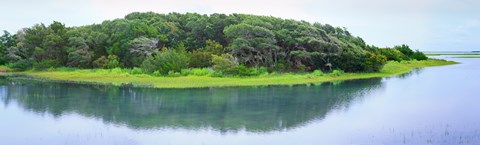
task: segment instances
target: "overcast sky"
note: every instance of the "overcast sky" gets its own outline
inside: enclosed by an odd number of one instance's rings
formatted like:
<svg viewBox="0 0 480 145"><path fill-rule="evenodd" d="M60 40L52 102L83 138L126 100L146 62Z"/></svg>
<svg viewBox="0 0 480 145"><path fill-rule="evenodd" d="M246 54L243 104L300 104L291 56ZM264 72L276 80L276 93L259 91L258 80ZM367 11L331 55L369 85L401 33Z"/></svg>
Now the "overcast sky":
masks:
<svg viewBox="0 0 480 145"><path fill-rule="evenodd" d="M182 13L189 12L195 12L203 14L220 13L241 13L271 16L331 24L335 26L345 27L354 35L364 38L367 43L382 47L400 44L409 44L412 48L425 51L438 50L480 50L480 0L398 0L394 1L384 0L252 0L40 0L2 0L0 7L0 30L5 30L13 32L25 27L29 27L37 23L49 24L55 20L62 22L69 26L77 26L98 23L108 19L121 18L131 12L139 11L141 12L152 11L160 13L178 12Z"/></svg>

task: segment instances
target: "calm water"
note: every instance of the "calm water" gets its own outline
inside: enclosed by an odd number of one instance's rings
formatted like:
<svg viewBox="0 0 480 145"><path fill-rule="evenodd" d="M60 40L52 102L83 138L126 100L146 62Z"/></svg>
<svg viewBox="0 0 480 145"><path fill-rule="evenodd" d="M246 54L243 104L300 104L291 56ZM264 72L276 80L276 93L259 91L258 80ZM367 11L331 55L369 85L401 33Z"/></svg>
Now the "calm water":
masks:
<svg viewBox="0 0 480 145"><path fill-rule="evenodd" d="M0 145L6 145L114 145L244 145L289 145L296 144L309 145L328 144L332 145L357 144L430 144L440 145L461 144L480 144L480 63L480 59L459 59L449 58L463 63L456 65L421 69L404 75L380 79L360 80L299 86L220 88L198 89L149 89L34 82L28 81L0 79Z"/></svg>

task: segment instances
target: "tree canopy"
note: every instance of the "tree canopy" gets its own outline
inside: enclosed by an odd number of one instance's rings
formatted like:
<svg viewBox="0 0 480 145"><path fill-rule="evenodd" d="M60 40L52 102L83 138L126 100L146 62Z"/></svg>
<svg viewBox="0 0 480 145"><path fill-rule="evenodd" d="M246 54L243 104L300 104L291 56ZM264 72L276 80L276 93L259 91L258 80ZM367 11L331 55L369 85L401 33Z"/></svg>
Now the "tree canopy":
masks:
<svg viewBox="0 0 480 145"><path fill-rule="evenodd" d="M34 68L39 69L55 67L98 68L123 67L130 68L139 67L149 72L159 71L163 73L187 68L200 67L209 67L215 69L215 62L220 62L220 56L229 56L227 60L242 67L255 68L265 67L270 71L304 71L340 69L349 72L378 71L389 60L425 59L423 53L413 51L406 45L383 49L373 46L367 45L362 38L354 36L345 28L332 26L328 24L312 23L268 16L260 16L241 14L218 14L204 15L193 13L182 14L178 13L160 14L152 12L134 12L120 19L108 20L101 23L77 27L67 27L62 23L56 21L49 25L39 24L18 31L15 35L5 32L0 38L0 65L6 64L13 68L22 69Z"/></svg>

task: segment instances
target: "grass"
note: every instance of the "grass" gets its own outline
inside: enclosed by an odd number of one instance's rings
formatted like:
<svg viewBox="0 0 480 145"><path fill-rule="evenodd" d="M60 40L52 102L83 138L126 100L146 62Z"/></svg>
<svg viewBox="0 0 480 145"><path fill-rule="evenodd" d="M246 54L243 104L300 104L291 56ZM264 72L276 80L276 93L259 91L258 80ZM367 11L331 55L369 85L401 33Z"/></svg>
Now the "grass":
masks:
<svg viewBox="0 0 480 145"><path fill-rule="evenodd" d="M0 72L7 72L11 71L11 69L5 66L1 65L0 66Z"/></svg>
<svg viewBox="0 0 480 145"><path fill-rule="evenodd" d="M318 83L331 81L335 81L370 78L389 76L406 73L416 68L454 64L457 62L438 60L429 60L426 61L388 62L380 72L374 73L346 73L336 72L331 74L314 72L312 73L285 73L279 74L273 73L250 77L221 77L199 76L193 76L193 75L177 77L159 77L143 74L137 74L133 75L120 69L104 70L80 69L40 71L29 71L16 73L27 75L36 78L59 81L85 82L90 83L111 84L115 85L130 84L137 86L148 86L156 88L190 88L213 87L242 86L282 85L306 84L311 83Z"/></svg>

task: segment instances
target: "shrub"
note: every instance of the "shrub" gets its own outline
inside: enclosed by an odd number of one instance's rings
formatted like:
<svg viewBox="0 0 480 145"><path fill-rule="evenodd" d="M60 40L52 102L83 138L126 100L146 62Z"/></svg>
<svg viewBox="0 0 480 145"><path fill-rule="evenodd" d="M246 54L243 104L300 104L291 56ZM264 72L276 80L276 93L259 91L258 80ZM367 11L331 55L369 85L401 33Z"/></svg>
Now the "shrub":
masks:
<svg viewBox="0 0 480 145"><path fill-rule="evenodd" d="M402 45L401 46L397 46L393 47L397 50L398 50L406 56L410 58L411 58L414 52L410 49L408 45Z"/></svg>
<svg viewBox="0 0 480 145"><path fill-rule="evenodd" d="M345 73L344 71L339 69L336 69L334 70L328 75L333 76L339 76Z"/></svg>
<svg viewBox="0 0 480 145"><path fill-rule="evenodd" d="M179 72L176 72L172 70L173 71L169 71L167 76L170 77L178 77L183 75Z"/></svg>
<svg viewBox="0 0 480 145"><path fill-rule="evenodd" d="M417 50L413 53L412 58L412 59L421 60L427 60L428 58L425 54Z"/></svg>
<svg viewBox="0 0 480 145"><path fill-rule="evenodd" d="M236 60L232 55L227 53L228 54L222 54L221 56L213 55L212 54L212 59L213 67L215 71L220 71L224 73L231 74L236 74L237 70L237 66L239 66L238 62Z"/></svg>
<svg viewBox="0 0 480 145"><path fill-rule="evenodd" d="M36 62L33 63L33 68L37 70L44 70L52 67L55 68L60 66L60 62L57 60L49 59L46 59Z"/></svg>
<svg viewBox="0 0 480 145"><path fill-rule="evenodd" d="M193 75L198 76L208 76L213 74L215 72L211 69L207 68L203 68L199 69L192 69L191 72Z"/></svg>
<svg viewBox="0 0 480 145"><path fill-rule="evenodd" d="M200 68L212 66L212 53L209 52L195 51L191 54L191 61L189 66L192 67L196 68Z"/></svg>
<svg viewBox="0 0 480 145"><path fill-rule="evenodd" d="M106 62L105 63L104 68L110 69L114 68L121 67L121 65L119 59L116 55L109 55L107 58Z"/></svg>
<svg viewBox="0 0 480 145"><path fill-rule="evenodd" d="M378 55L370 52L367 52L366 57L366 61L365 63L366 67L366 71L376 72L380 70L384 65L387 61L387 59L386 57L382 55Z"/></svg>
<svg viewBox="0 0 480 145"><path fill-rule="evenodd" d="M122 65L120 63L118 56L114 55L109 55L108 57L102 56L93 62L94 67L108 69L112 69L117 67L121 67Z"/></svg>
<svg viewBox="0 0 480 145"><path fill-rule="evenodd" d="M162 74L157 70L158 71L154 71L152 74L152 75L157 76L161 76Z"/></svg>
<svg viewBox="0 0 480 145"><path fill-rule="evenodd" d="M409 60L409 58L401 52L399 50L395 49L387 48L383 48L385 49L379 49L380 54L386 56L388 62L389 61L397 61L399 62L403 60Z"/></svg>
<svg viewBox="0 0 480 145"><path fill-rule="evenodd" d="M317 76L322 76L325 74L320 70L316 70L312 72L312 75Z"/></svg>
<svg viewBox="0 0 480 145"><path fill-rule="evenodd" d="M243 65L241 65L236 68L237 70L237 75L244 76L253 76L257 74L256 69L250 68Z"/></svg>
<svg viewBox="0 0 480 145"><path fill-rule="evenodd" d="M182 69L187 68L189 63L189 58L185 50L184 50L165 49L160 52L157 52L154 56L150 56L142 63L141 68L148 72L152 72L157 71L162 74L168 74L169 71L179 72Z"/></svg>
<svg viewBox="0 0 480 145"><path fill-rule="evenodd" d="M139 74L143 74L143 70L140 68L135 68L137 67L133 68L130 72L130 74L134 75Z"/></svg>
<svg viewBox="0 0 480 145"><path fill-rule="evenodd" d="M31 67L32 63L31 65L31 60L23 59L19 60L18 60L14 62L8 64L7 66L10 68L12 68L16 70L25 70L30 67Z"/></svg>

